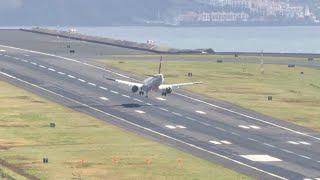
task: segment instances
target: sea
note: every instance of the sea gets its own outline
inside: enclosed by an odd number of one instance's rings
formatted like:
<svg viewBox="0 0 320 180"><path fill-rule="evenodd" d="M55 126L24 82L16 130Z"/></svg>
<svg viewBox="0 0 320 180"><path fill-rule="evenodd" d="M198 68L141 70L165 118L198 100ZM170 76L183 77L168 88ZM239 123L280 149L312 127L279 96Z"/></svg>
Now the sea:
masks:
<svg viewBox="0 0 320 180"><path fill-rule="evenodd" d="M320 53L320 26L259 26L223 27L175 27L137 26L113 26L111 27L51 27L49 28L62 29L75 28L78 32L90 35L108 37L123 40L127 40L145 43L151 40L157 45L166 47L186 49L211 48L217 52L260 52L293 53Z"/></svg>

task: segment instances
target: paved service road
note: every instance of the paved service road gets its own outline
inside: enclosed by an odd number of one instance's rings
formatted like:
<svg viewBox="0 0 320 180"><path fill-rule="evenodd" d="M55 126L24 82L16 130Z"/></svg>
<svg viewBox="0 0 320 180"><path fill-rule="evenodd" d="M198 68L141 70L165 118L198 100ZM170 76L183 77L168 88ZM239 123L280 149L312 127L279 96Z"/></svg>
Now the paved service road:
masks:
<svg viewBox="0 0 320 180"><path fill-rule="evenodd" d="M56 48L53 42L56 38L48 36L16 31L0 31L0 78L14 84L80 111L84 112L119 126L172 146L213 162L217 162L243 173L262 179L303 179L308 178L313 179L320 178L320 135L310 130L225 103L214 100L209 100L181 91L164 98L154 94L147 98L132 94L128 88L103 79L104 75L116 78L129 78L120 72L116 72L93 64L86 58L82 59L80 55L70 58L64 57L63 47ZM99 48L109 54L113 51L119 53L143 53L135 51L112 47L79 42L75 42L77 50L83 53L88 49L95 49ZM7 34L16 35L11 37ZM22 37L23 41L19 41Z"/></svg>

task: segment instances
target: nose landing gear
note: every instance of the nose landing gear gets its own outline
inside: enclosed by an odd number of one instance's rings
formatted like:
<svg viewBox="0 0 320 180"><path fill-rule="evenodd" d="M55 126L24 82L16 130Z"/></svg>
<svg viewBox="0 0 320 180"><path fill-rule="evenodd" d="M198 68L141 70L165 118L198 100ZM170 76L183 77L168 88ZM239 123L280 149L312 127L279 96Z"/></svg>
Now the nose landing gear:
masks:
<svg viewBox="0 0 320 180"><path fill-rule="evenodd" d="M168 94L166 92L162 92L162 96L166 96Z"/></svg>

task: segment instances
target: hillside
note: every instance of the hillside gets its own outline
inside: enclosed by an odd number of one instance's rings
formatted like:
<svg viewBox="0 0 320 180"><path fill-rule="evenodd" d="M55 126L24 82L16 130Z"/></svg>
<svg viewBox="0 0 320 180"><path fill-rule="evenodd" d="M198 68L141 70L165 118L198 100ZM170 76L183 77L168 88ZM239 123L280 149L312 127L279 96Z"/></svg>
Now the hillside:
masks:
<svg viewBox="0 0 320 180"><path fill-rule="evenodd" d="M0 26L21 25L26 25L39 26L43 25L60 26L93 26L116 25L132 25L145 24L149 22L165 22L169 23L174 20L178 15L188 11L201 12L212 9L211 5L202 2L209 0L126 0L54 0L0 0ZM317 0L291 0L300 3L308 3L312 12L319 12L319 8L317 8L320 4ZM318 2L318 5L314 4Z"/></svg>

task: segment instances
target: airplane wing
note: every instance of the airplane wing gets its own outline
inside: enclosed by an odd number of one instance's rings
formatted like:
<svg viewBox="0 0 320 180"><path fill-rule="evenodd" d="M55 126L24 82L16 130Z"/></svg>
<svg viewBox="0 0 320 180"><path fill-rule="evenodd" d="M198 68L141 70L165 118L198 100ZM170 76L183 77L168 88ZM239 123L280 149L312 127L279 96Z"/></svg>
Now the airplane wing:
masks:
<svg viewBox="0 0 320 180"><path fill-rule="evenodd" d="M177 89L181 87L186 86L198 84L202 84L202 82L190 82L186 83L172 84L164 84L159 86L159 90L161 90L169 88L173 89Z"/></svg>
<svg viewBox="0 0 320 180"><path fill-rule="evenodd" d="M127 85L131 87L136 86L139 88L140 88L144 85L142 83L138 83L127 81L115 79L104 77L108 80L113 81L118 83L121 84Z"/></svg>

